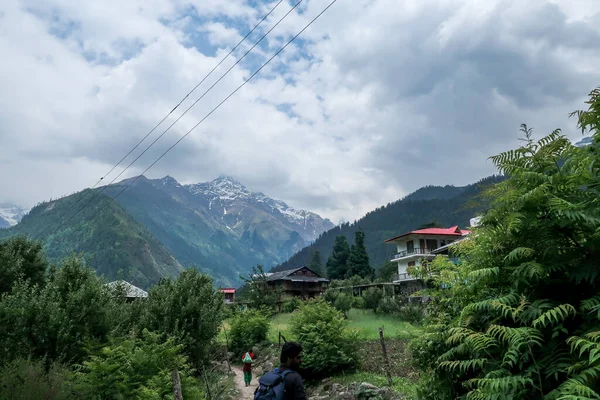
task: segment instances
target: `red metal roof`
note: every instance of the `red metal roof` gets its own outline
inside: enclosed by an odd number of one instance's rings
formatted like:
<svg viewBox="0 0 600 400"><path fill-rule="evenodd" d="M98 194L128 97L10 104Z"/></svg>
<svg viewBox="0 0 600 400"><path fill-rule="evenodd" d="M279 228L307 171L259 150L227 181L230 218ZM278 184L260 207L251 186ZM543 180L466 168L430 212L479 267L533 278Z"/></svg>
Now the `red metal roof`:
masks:
<svg viewBox="0 0 600 400"><path fill-rule="evenodd" d="M458 226L454 226L449 228L428 228L411 231L407 233L394 237L385 241L385 243L391 242L400 238L414 234L423 235L433 235L456 236L460 237L470 233L470 230L461 230Z"/></svg>
<svg viewBox="0 0 600 400"><path fill-rule="evenodd" d="M222 288L218 290L223 293L232 294L236 292L236 289L234 288Z"/></svg>

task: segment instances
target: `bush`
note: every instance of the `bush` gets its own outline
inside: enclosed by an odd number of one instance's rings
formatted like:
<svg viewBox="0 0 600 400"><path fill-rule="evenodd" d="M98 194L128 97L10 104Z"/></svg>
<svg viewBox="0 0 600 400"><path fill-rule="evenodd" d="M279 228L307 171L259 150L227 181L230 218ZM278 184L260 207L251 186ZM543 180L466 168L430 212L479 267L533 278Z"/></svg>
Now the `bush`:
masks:
<svg viewBox="0 0 600 400"><path fill-rule="evenodd" d="M379 303L378 312L385 314L395 314L399 312L402 306L403 301L387 296L383 297Z"/></svg>
<svg viewBox="0 0 600 400"><path fill-rule="evenodd" d="M175 368L179 372L184 398L201 399L203 393L197 380L191 377L192 371L186 357L182 354L184 346L176 344L176 339L171 337L163 340L160 335L144 330L139 338L118 338L110 341L108 345L82 364L74 377L74 382L80 398L93 399L132 399L136 398L153 399L162 399L173 393L172 378L172 372Z"/></svg>
<svg viewBox="0 0 600 400"><path fill-rule="evenodd" d="M68 383L69 371L63 366L56 363L51 363L47 368L43 361L34 361L20 358L14 360L3 366L0 370L0 399L20 400L39 399L58 400L73 399L77 398L72 391Z"/></svg>
<svg viewBox="0 0 600 400"><path fill-rule="evenodd" d="M404 305L400 307L396 314L401 320L409 322L415 324L421 324L425 317L425 312L424 314L425 309L423 305L419 304L409 304Z"/></svg>
<svg viewBox="0 0 600 400"><path fill-rule="evenodd" d="M320 299L308 302L292 317L291 326L291 331L294 336L303 346L303 366L310 375L325 376L345 370L352 370L356 368L358 363L356 342L357 334L346 329L347 322L341 312L332 307L326 302Z"/></svg>
<svg viewBox="0 0 600 400"><path fill-rule="evenodd" d="M334 304L337 297L341 292L340 290L336 290L332 288L328 288L323 294L323 299L332 305Z"/></svg>
<svg viewBox="0 0 600 400"><path fill-rule="evenodd" d="M353 298L353 303L352 307L358 309L365 309L365 302L363 297L361 296L356 296L354 297Z"/></svg>
<svg viewBox="0 0 600 400"><path fill-rule="evenodd" d="M230 349L237 356L245 352L250 348L266 340L269 328L269 323L265 314L259 311L250 309L246 311L238 313L231 322L231 328L229 333L230 345Z"/></svg>
<svg viewBox="0 0 600 400"><path fill-rule="evenodd" d="M334 303L334 307L343 313L345 318L347 318L347 314L348 312L352 307L353 301L353 297L350 295L346 293L340 293L337 297Z"/></svg>
<svg viewBox="0 0 600 400"><path fill-rule="evenodd" d="M283 312L287 313L291 313L298 309L302 303L301 300L296 297L291 297L284 302L282 308Z"/></svg>
<svg viewBox="0 0 600 400"><path fill-rule="evenodd" d="M383 296L382 290L375 287L371 287L364 291L362 295L364 299L365 304L365 308L377 312L378 307L381 300Z"/></svg>

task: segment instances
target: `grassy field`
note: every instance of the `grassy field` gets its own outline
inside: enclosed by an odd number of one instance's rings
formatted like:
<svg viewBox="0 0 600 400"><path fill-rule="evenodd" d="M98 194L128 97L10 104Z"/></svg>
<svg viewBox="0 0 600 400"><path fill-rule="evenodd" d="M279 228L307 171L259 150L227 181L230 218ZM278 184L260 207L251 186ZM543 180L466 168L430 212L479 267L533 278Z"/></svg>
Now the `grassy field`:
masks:
<svg viewBox="0 0 600 400"><path fill-rule="evenodd" d="M374 340L379 339L378 327L383 327L385 337L389 338L408 339L419 335L419 329L407 322L399 320L394 316L376 314L369 310L363 310L353 309L349 312L348 321L349 328L358 331L362 339L367 340ZM290 325L292 314L286 313L278 314L271 320L271 328L269 332L269 341L277 343L279 330L284 335L287 340L291 340Z"/></svg>

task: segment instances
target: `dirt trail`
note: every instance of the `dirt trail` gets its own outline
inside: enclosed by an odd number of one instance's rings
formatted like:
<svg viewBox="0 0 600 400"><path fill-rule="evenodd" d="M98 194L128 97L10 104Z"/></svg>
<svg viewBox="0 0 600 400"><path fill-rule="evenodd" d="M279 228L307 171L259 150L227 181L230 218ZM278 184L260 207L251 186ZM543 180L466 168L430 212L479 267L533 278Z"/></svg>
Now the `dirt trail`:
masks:
<svg viewBox="0 0 600 400"><path fill-rule="evenodd" d="M232 369L235 373L234 381L237 390L239 391L240 395L238 398L241 400L253 400L254 392L257 386L257 377L253 376L250 386L246 387L244 381L244 375L241 366L231 365Z"/></svg>

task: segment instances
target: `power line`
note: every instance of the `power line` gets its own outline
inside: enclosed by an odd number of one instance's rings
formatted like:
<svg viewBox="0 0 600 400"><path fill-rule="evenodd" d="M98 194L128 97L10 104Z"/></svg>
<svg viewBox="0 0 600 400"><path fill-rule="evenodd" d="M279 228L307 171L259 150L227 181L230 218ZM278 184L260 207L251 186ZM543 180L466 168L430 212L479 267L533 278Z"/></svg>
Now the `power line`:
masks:
<svg viewBox="0 0 600 400"><path fill-rule="evenodd" d="M224 73L193 103L161 134L151 143L122 171L108 184L99 191L85 204L65 221L56 228L53 233L57 231L61 227L67 223L77 215L90 204L124 173L176 124L181 118L185 115L211 90L238 64L257 46L265 39L267 35L271 32L291 13L301 4L303 0L300 0L282 17L248 50Z"/></svg>
<svg viewBox="0 0 600 400"><path fill-rule="evenodd" d="M181 105L201 84L205 82L208 77L246 40L274 11L284 0L279 0L271 9L268 13L263 16L259 21L224 57L201 79L199 83L194 86L178 103L175 107L160 120L135 146L124 156L103 176L98 181L95 185L90 188L90 191L85 191L74 204L56 220L59 221L82 201L86 197L88 193L94 189L109 175L130 155ZM39 235L42 236L54 224L51 224ZM123 172L116 177L121 175Z"/></svg>
<svg viewBox="0 0 600 400"><path fill-rule="evenodd" d="M122 194L126 190L130 187L159 161L171 150L184 139L203 122L208 118L219 108L252 79L268 64L284 50L289 45L319 18L338 0L332 0L324 9L282 47L247 79L232 92L208 113L195 125L157 158L154 162L147 167L141 174L137 176L124 188L114 197L112 197L91 216L90 221L109 204Z"/></svg>

